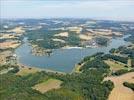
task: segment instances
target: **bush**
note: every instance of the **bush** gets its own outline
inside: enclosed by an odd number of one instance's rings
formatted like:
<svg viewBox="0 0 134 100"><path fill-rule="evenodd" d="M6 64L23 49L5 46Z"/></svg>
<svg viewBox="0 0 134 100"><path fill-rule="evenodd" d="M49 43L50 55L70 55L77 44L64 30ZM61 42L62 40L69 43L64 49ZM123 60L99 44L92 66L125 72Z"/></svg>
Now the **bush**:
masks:
<svg viewBox="0 0 134 100"><path fill-rule="evenodd" d="M128 72L127 70L122 69L117 71L113 73L111 74L114 75L118 76L124 74Z"/></svg>
<svg viewBox="0 0 134 100"><path fill-rule="evenodd" d="M133 90L134 92L134 83L132 83L124 82L123 85Z"/></svg>
<svg viewBox="0 0 134 100"><path fill-rule="evenodd" d="M130 72L134 72L134 69L129 70L129 71L124 69L120 69L122 70L119 70L115 72L112 73L112 75L116 75L117 76Z"/></svg>
<svg viewBox="0 0 134 100"><path fill-rule="evenodd" d="M19 67L14 67L13 70L10 70L9 73L17 73L19 71Z"/></svg>

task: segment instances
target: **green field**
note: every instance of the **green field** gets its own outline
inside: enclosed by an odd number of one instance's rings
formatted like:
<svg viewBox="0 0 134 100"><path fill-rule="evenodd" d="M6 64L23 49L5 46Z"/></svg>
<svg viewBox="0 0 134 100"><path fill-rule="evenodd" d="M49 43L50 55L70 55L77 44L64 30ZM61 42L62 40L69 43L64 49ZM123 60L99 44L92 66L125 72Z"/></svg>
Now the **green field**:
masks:
<svg viewBox="0 0 134 100"><path fill-rule="evenodd" d="M53 89L59 89L62 82L62 81L55 79L50 78L50 79L47 80L41 83L34 85L36 86L31 87L36 90L42 92L40 93L44 93Z"/></svg>

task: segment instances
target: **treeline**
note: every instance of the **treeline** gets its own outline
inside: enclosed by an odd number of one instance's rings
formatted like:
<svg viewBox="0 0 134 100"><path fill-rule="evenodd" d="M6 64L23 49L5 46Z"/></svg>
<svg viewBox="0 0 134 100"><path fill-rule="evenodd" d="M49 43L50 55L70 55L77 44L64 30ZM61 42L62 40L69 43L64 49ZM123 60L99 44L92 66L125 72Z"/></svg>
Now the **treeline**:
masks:
<svg viewBox="0 0 134 100"><path fill-rule="evenodd" d="M117 61L127 64L128 59L129 58L125 57L118 56L116 55L107 54L103 56L103 60L112 59L116 61Z"/></svg>
<svg viewBox="0 0 134 100"><path fill-rule="evenodd" d="M85 62L89 61L95 58L100 58L105 54L103 52L99 52L95 54L94 54L91 56L87 56L82 59L78 64L80 65Z"/></svg>
<svg viewBox="0 0 134 100"><path fill-rule="evenodd" d="M0 65L0 71L5 70L3 69L13 68L13 70L18 70L19 70L18 66L14 65L13 65L7 64L9 65ZM16 72L17 72L18 71L16 71Z"/></svg>
<svg viewBox="0 0 134 100"><path fill-rule="evenodd" d="M124 54L131 58L134 58L134 47L133 49L132 45L127 46L129 47L121 46L118 48L117 49L113 48L108 52L112 53L117 53Z"/></svg>
<svg viewBox="0 0 134 100"><path fill-rule="evenodd" d="M87 61L81 68L80 70L86 70L90 68L99 68L108 69L110 67L105 63L104 62L104 61L100 59L96 59L95 57L95 59L91 61Z"/></svg>
<svg viewBox="0 0 134 100"><path fill-rule="evenodd" d="M112 75L119 76L125 74L129 72L134 72L134 69L128 70L122 69L115 72L112 72Z"/></svg>
<svg viewBox="0 0 134 100"><path fill-rule="evenodd" d="M134 58L134 47L133 49L132 45L131 45L127 47L119 47L120 52L121 54L125 54L129 56L127 57Z"/></svg>

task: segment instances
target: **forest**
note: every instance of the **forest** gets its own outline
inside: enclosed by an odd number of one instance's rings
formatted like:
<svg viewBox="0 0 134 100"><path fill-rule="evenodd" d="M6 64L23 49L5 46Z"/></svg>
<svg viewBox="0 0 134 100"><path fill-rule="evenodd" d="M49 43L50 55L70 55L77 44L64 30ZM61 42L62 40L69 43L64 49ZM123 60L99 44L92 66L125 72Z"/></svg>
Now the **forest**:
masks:
<svg viewBox="0 0 134 100"><path fill-rule="evenodd" d="M53 41L54 35L65 31L58 30L54 30L40 29L41 30L37 30L31 31L31 30L26 32L29 33L25 35L27 36L29 41L33 44L38 45L40 47L42 47L46 49L55 49L63 47L68 45L71 46L80 46L81 42L80 43L80 38L75 34L77 33L67 31L69 32L69 36L67 37L62 37L58 36L56 37L57 39L61 39L65 41L65 43L58 41Z"/></svg>

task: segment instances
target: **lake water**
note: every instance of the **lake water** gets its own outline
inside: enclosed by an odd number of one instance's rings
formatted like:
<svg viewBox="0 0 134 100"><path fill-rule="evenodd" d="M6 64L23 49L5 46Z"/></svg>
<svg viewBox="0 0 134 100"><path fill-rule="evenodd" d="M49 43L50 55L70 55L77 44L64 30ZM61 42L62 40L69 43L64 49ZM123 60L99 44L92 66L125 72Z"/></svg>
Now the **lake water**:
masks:
<svg viewBox="0 0 134 100"><path fill-rule="evenodd" d="M15 53L17 54L19 63L23 64L24 65L31 66L32 68L32 66L44 69L47 69L57 71L66 72L68 73L72 71L75 65L76 64L82 60L85 56L88 56L94 54L98 52L103 52L108 53L111 48L118 48L119 46L126 45L129 43L125 41L124 42L124 38L128 37L128 35L125 36L120 38L112 39L111 40L111 41L107 47L90 48L78 49L58 49L54 50L52 54L49 56L35 56L31 54L31 47L28 43L27 41L19 47L16 49Z"/></svg>

